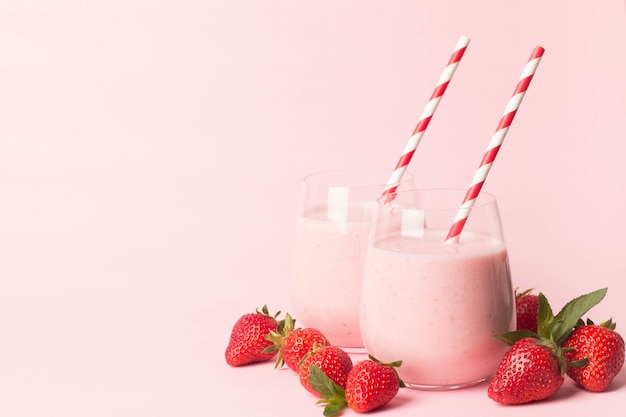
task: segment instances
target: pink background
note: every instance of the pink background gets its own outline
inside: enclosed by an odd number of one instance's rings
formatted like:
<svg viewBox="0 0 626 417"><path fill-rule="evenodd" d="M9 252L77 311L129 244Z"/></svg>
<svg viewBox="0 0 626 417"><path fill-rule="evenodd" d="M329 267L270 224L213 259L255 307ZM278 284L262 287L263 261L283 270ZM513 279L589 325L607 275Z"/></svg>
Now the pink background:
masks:
<svg viewBox="0 0 626 417"><path fill-rule="evenodd" d="M231 326L240 315L268 303L271 309L289 310L288 287L299 179L310 172L347 166L394 166L460 34L473 40L412 162L411 169L421 187L467 187L533 46L542 44L547 51L484 188L499 198L516 286L544 291L556 310L574 296L607 286L609 295L591 314L598 321L611 317L626 324L625 294L626 170L623 160L626 132L626 13L624 1L444 1L140 0L2 0L0 12L0 417L51 416L204 416L222 413L239 416L322 416L290 371L274 371L270 364L239 369L229 368L222 359ZM501 408L487 398L484 385L452 393L403 392L384 415L453 413L473 408L485 415L522 415L528 407ZM586 394L568 382L553 400L530 406L539 411L559 410L575 415L623 403L626 373L622 372L609 392L599 395ZM285 409L273 411L279 401Z"/></svg>

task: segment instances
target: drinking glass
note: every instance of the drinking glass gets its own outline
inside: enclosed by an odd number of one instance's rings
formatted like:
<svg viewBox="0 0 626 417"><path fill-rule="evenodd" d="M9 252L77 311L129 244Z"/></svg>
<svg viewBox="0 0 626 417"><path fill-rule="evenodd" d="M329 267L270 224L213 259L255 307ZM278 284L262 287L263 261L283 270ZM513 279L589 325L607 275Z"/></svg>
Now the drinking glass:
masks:
<svg viewBox="0 0 626 417"><path fill-rule="evenodd" d="M364 258L372 216L376 205L376 199L381 196L386 187L389 171L374 169L344 169L318 173L305 177L302 182L301 197L297 221L294 263L294 273L291 288L291 307L299 325L316 328L324 334L331 344L358 352L363 346L360 330L359 302ZM413 183L412 174L406 173L400 183L399 188Z"/></svg>
<svg viewBox="0 0 626 417"><path fill-rule="evenodd" d="M361 308L361 328L365 349L380 360L386 362L403 360L397 372L409 387L425 389L452 389L472 385L488 378L495 369L507 347L493 336L516 329L515 303L508 258L496 198L488 193L480 193L457 242L446 242L446 236L465 194L465 190L436 189L432 190L408 190L395 193L390 203L383 198L378 199L367 250L362 285Z"/></svg>

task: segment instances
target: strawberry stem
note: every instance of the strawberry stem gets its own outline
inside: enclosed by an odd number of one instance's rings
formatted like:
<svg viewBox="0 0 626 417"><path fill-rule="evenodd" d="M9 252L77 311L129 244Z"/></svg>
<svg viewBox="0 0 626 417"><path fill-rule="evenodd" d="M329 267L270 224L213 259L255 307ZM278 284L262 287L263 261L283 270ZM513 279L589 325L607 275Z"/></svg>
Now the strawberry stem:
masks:
<svg viewBox="0 0 626 417"><path fill-rule="evenodd" d="M515 294L515 298L517 299L522 297L523 296L530 294L533 290L532 288L530 289L528 289L522 292L519 292L519 288L516 288L514 292Z"/></svg>
<svg viewBox="0 0 626 417"><path fill-rule="evenodd" d="M277 322L277 327L276 331L271 331L265 338L273 343L262 352L267 353L278 352L277 358L275 364L275 369L283 367L284 363L283 353L284 341L295 329L296 320L292 318L290 314L286 313L284 319Z"/></svg>

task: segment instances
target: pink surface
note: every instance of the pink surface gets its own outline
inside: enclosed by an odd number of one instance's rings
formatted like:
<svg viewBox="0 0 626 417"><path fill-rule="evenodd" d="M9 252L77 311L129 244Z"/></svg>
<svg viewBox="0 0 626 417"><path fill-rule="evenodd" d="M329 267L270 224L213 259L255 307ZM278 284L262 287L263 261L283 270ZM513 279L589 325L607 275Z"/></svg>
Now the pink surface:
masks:
<svg viewBox="0 0 626 417"><path fill-rule="evenodd" d="M502 1L283 1L3 0L0 11L0 417L82 416L321 416L321 412L289 371L274 371L269 364L240 369L228 368L222 357L231 325L240 315L266 303L273 309L289 310L287 291L290 274L299 178L310 172L346 166L389 166L390 174L456 40L462 34L473 39L409 167L421 186L467 186L533 46L542 45L547 51L484 188L499 199L515 285L543 290L557 308L573 296L607 286L608 298L591 312L598 321L612 316L620 328L626 324L626 264L624 258L626 175L623 161L626 126L626 15L625 2ZM451 393L402 392L383 415L450 415L476 409L483 415L520 415L530 410L582 415L600 408L623 407L626 373L622 372L610 392L590 395L568 383L553 400L525 407L500 407L486 398L485 385ZM270 396L285 408L277 412L266 400Z"/></svg>

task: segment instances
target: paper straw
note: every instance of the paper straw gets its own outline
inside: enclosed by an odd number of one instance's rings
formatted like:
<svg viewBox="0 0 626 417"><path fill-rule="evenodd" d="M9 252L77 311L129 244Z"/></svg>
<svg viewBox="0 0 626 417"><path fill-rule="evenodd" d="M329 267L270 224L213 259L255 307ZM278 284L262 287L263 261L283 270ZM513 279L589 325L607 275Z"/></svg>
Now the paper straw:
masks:
<svg viewBox="0 0 626 417"><path fill-rule="evenodd" d="M492 137L488 147L478 168L474 176L471 184L458 211L446 238L446 242L457 242L462 230L490 169L526 92L543 55L545 49L540 46L536 46L533 51L525 67L501 118L495 133Z"/></svg>
<svg viewBox="0 0 626 417"><path fill-rule="evenodd" d="M384 190L383 195L388 195L395 192L420 141L425 131L428 126L439 103L448 86L451 79L470 41L468 37L462 36L459 39L446 67L445 67L429 100L425 107L417 124L411 136L408 141L398 162L387 183L387 188ZM386 202L390 202L394 197L391 195L387 197Z"/></svg>

